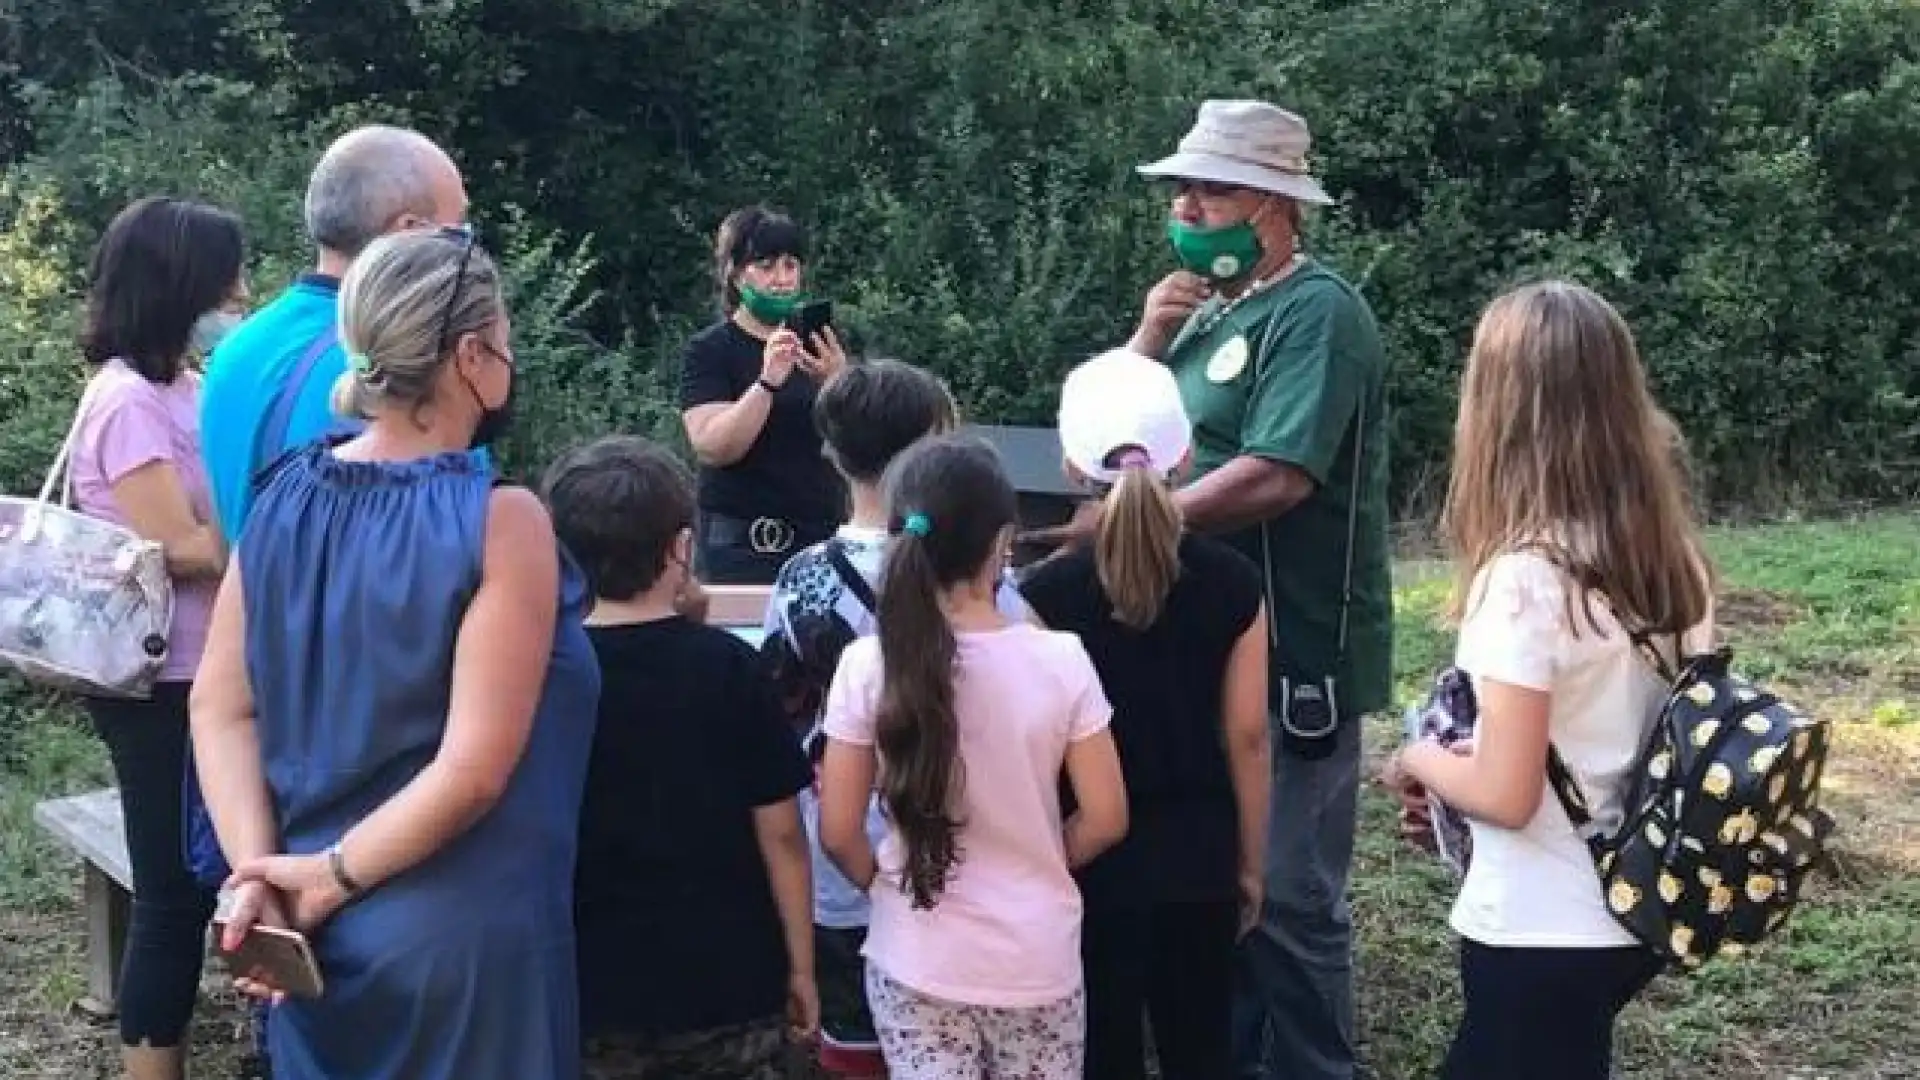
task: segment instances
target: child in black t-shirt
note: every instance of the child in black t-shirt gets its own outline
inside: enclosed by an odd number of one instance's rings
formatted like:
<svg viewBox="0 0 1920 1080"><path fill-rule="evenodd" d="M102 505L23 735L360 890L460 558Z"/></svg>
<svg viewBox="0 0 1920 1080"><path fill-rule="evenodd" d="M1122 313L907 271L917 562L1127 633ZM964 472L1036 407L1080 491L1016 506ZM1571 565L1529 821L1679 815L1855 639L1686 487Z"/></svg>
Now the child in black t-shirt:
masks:
<svg viewBox="0 0 1920 1080"><path fill-rule="evenodd" d="M1192 433L1174 378L1161 363L1117 351L1091 360L1069 374L1062 389L1058 429L1069 474L1104 492L1103 514L1094 546L1040 564L1022 586L1026 600L1046 626L1079 634L1114 709L1110 727L1120 753L1130 808L1129 835L1078 874L1085 905L1081 950L1088 998L1086 1076L1108 1080L1145 1077L1142 1013L1149 1019L1163 1077L1226 1077L1231 1071L1233 957L1237 940L1254 922L1261 902L1270 784L1266 683L1268 643L1261 574L1251 562L1221 541L1186 532L1168 479L1188 464Z"/></svg>
<svg viewBox="0 0 1920 1080"><path fill-rule="evenodd" d="M587 626L602 668L602 695L582 811L575 902L585 1075L592 1080L646 1076L768 1078L784 1075L787 1036L812 1037L819 1019L813 955L809 853L795 796L811 782L810 768L787 727L753 649L732 635L682 614L697 589L691 578L694 506L691 478L678 460L644 440L616 436L566 454L547 474L546 489L557 535L582 566L598 597Z"/></svg>

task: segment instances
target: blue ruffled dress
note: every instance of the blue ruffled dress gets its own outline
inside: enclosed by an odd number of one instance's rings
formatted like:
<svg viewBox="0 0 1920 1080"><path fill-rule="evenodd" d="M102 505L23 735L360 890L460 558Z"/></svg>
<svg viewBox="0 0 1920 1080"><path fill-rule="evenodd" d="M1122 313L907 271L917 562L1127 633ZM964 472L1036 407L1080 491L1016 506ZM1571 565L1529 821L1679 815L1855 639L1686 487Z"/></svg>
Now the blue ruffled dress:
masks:
<svg viewBox="0 0 1920 1080"><path fill-rule="evenodd" d="M577 1080L580 1073L572 898L579 815L599 692L599 670L580 620L591 600L583 578L565 552L550 666L528 745L504 796L479 822L440 851L345 908L315 932L313 943L327 989L318 1001L289 1000L273 1010L268 1039L276 1080ZM238 547L245 583L246 647L264 765L286 852L320 852L407 784L435 756L446 727L456 635L480 580L491 475L468 454L450 454L404 463L345 462L320 444L285 459L259 495Z"/></svg>

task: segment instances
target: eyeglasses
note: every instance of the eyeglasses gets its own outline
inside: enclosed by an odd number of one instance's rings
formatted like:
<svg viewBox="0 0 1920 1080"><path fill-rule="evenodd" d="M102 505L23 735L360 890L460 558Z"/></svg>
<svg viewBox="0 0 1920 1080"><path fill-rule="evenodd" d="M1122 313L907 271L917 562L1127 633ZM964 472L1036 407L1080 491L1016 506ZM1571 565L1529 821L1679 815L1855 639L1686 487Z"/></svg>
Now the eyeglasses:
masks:
<svg viewBox="0 0 1920 1080"><path fill-rule="evenodd" d="M477 240L477 229L470 223L457 226L442 226L437 231L438 236L461 244L461 257L443 315L442 325L436 356L445 356L451 346L452 323L459 300L464 287L464 281Z"/></svg>
<svg viewBox="0 0 1920 1080"><path fill-rule="evenodd" d="M1172 191L1175 197L1191 194L1203 198L1225 198L1246 189L1239 186L1220 182L1180 179L1173 182Z"/></svg>

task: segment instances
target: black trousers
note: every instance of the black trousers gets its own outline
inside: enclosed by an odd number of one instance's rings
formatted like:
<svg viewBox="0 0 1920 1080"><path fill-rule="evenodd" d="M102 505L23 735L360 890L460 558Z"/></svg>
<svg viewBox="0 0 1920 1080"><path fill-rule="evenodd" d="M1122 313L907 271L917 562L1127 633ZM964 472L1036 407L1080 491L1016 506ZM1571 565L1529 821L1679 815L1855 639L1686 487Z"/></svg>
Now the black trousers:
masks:
<svg viewBox="0 0 1920 1080"><path fill-rule="evenodd" d="M1082 946L1088 1009L1085 1074L1090 1080L1142 1080L1146 1076L1144 1024L1150 1023L1162 1080L1224 1080L1231 1075L1232 1027L1231 1019L1238 906L1233 900L1116 909L1090 902L1083 921Z"/></svg>
<svg viewBox="0 0 1920 1080"><path fill-rule="evenodd" d="M128 1046L174 1047L180 1045L196 1001L206 943L205 932L214 909L216 890L198 885L185 862L183 790L188 734L189 682L158 683L150 700L87 699L86 707L95 729L107 747L120 792L134 893L118 994L120 1036Z"/></svg>
<svg viewBox="0 0 1920 1080"><path fill-rule="evenodd" d="M1611 1070L1613 1032L1617 1014L1657 976L1661 965L1656 955L1642 948L1501 948L1463 940L1459 956L1466 1009L1441 1073L1442 1080L1608 1080Z"/></svg>

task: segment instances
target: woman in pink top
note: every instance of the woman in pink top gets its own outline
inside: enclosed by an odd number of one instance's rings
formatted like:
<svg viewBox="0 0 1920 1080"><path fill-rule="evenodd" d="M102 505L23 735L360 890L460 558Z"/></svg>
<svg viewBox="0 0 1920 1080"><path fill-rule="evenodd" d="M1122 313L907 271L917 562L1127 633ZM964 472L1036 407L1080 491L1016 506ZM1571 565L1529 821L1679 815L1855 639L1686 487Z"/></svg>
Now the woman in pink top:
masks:
<svg viewBox="0 0 1920 1080"><path fill-rule="evenodd" d="M196 884L184 861L182 794L188 733L188 694L202 651L214 595L227 559L213 517L199 439L199 375L188 365L238 321L245 298L242 231L238 218L211 207L161 197L132 203L112 221L93 258L83 350L93 371L72 432L71 481L78 511L117 523L163 545L176 595L162 677L149 700L89 699L86 708L109 753L120 792L135 894L118 994L120 1032L129 1080L177 1080L185 1070L183 1038L195 1001L213 892Z"/></svg>
<svg viewBox="0 0 1920 1080"><path fill-rule="evenodd" d="M1107 727L1111 709L1078 638L1003 618L994 600L1016 523L1016 497L991 448L974 437L949 436L920 443L896 461L888 491L891 543L878 600L879 634L848 645L827 698L820 826L823 847L847 878L870 893L867 994L891 1077L896 1080L1000 1077L1079 1079L1082 1071L1086 1019L1079 947L1082 902L1071 873L1124 836L1128 812L1118 757ZM877 779L889 829L876 854L864 830L864 810ZM1063 818L1059 780L1064 767L1078 809Z"/></svg>

